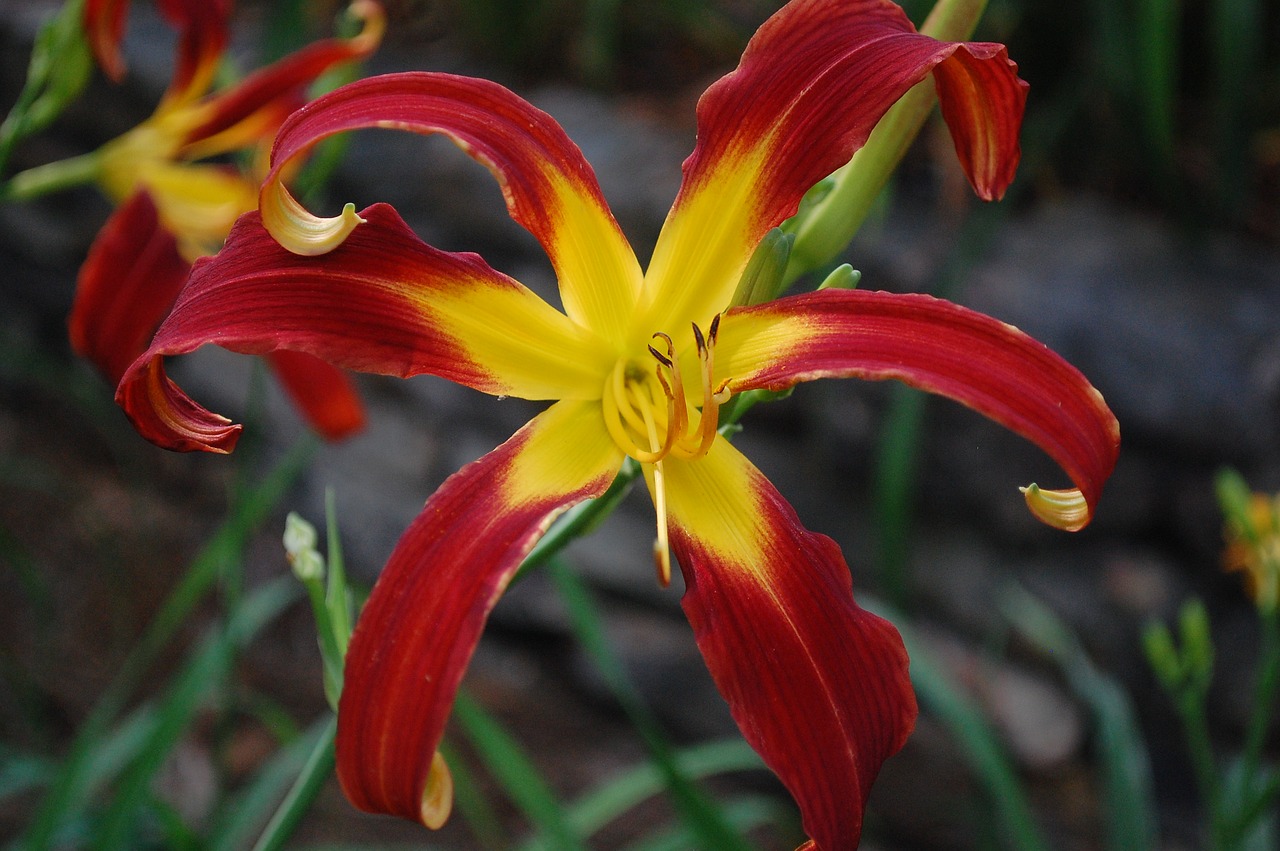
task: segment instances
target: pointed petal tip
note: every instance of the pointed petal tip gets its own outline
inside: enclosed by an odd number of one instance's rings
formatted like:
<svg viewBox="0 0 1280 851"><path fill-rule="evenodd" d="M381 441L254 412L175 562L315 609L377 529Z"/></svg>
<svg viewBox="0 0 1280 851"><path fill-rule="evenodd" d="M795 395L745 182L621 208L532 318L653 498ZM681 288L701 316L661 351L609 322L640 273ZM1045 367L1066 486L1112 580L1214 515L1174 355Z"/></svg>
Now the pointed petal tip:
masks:
<svg viewBox="0 0 1280 851"><path fill-rule="evenodd" d="M1033 483L1028 486L1020 488L1029 509L1035 517L1048 525L1061 530L1074 532L1082 529L1091 521L1091 509L1081 491L1077 488L1057 490L1044 489Z"/></svg>
<svg viewBox="0 0 1280 851"><path fill-rule="evenodd" d="M420 815L423 825L433 830L441 828L450 816L453 800L453 781L446 761L440 752L436 751L433 756L426 783L423 791Z"/></svg>
<svg viewBox="0 0 1280 851"><path fill-rule="evenodd" d="M354 229L366 220L356 213L354 204L348 202L338 216L324 217L313 215L295 199L278 177L263 186L259 202L262 222L265 228L280 245L292 253L303 256L317 256L329 253L342 244Z"/></svg>

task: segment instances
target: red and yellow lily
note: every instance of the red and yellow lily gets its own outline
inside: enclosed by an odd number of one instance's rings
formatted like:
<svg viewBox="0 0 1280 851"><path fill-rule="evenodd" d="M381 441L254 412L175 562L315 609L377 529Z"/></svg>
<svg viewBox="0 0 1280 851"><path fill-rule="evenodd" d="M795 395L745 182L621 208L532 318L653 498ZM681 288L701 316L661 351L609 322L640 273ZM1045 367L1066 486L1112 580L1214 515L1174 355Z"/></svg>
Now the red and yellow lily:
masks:
<svg viewBox="0 0 1280 851"><path fill-rule="evenodd" d="M214 76L226 46L231 0L161 0L160 9L179 32L178 55L171 81L153 116L93 154L97 182L118 207L99 234L80 273L69 323L72 348L93 362L114 384L145 347L182 287L194 259L218 251L237 217L255 208L269 144L282 121L305 101L305 87L334 65L367 57L379 43L385 22L381 8L371 0L355 0L351 10L365 22L356 38L319 41L253 74L229 89L212 92ZM349 379L340 369L304 353L282 352L269 356L275 373L313 426L332 439L362 428L365 411ZM125 68L118 49L128 4L125 0L89 0L84 10L86 33L99 63L110 76L119 80ZM249 171L205 159L245 151L256 157L260 166Z"/></svg>
<svg viewBox="0 0 1280 851"><path fill-rule="evenodd" d="M731 304L741 273L764 234L794 213L805 190L848 160L895 99L932 72L962 165L979 196L999 198L1014 175L1025 89L1002 45L940 42L917 33L899 8L886 0L793 0L758 31L736 70L711 87L698 104L698 142L646 272L611 215L589 165L554 120L496 83L442 74L404 73L362 80L317 99L282 125L257 213L241 218L218 257L199 262L170 315L119 385L117 398L144 436L173 449L230 452L241 428L197 404L166 377L162 359L212 343L240 352L303 351L351 369L403 376L430 373L494 395L555 401L507 442L446 480L400 540L359 619L347 657L337 740L338 773L348 797L359 807L439 825L450 805L448 771L437 751L453 699L489 612L531 547L560 511L606 491L628 456L641 464L657 513L655 556L663 583L675 554L686 585L683 604L701 651L742 732L796 798L813 848L852 848L859 842L865 800L882 762L901 747L917 715L904 648L894 627L855 604L848 567L833 540L807 530L769 481L717 431L720 407L736 393L827 377L892 378L958 400L1042 446L1075 485L1061 492L1027 488L1026 501L1044 521L1073 530L1087 524L1118 453L1118 425L1096 390L1069 364L1015 328L948 302L917 294L823 290L750 306ZM496 176L512 216L541 241L557 273L562 308L556 308L472 254L444 252L422 243L387 204L324 219L310 214L282 187L281 176L314 142L366 126L445 134Z"/></svg>

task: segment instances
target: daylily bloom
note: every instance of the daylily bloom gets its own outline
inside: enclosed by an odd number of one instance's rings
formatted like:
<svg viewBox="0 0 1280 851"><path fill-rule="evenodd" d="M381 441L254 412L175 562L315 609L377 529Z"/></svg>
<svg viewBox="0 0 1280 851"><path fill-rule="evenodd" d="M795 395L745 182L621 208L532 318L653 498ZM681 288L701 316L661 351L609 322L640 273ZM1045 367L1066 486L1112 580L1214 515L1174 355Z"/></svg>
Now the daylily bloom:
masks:
<svg viewBox="0 0 1280 851"><path fill-rule="evenodd" d="M1274 610L1280 597L1280 495L1250 491L1242 478L1233 471L1224 471L1218 475L1217 486L1219 501L1224 513L1224 537L1223 566L1227 571L1240 571L1244 576L1248 591L1262 611Z"/></svg>
<svg viewBox="0 0 1280 851"><path fill-rule="evenodd" d="M118 207L98 236L80 273L69 323L72 348L93 362L113 384L145 347L177 295L195 258L217 252L237 217L255 208L270 142L283 119L305 101L305 88L330 67L368 56L380 41L385 21L381 7L371 0L355 0L351 9L365 24L357 37L319 41L255 73L229 89L210 92L226 45L230 0L163 0L159 8L181 33L174 75L153 116L93 154L97 182ZM269 355L274 371L311 424L326 437L339 438L363 427L365 411L348 377L334 366L304 353L282 352ZM123 0L89 0L85 8L85 29L100 64L115 79L124 74L119 45L128 4ZM205 159L244 151L258 161L247 170Z"/></svg>
<svg viewBox="0 0 1280 851"><path fill-rule="evenodd" d="M1118 453L1118 427L1099 394L1076 369L1017 329L959 306L923 295L824 289L745 307L731 304L741 274L764 234L794 213L804 191L850 158L891 103L932 72L962 165L980 197L1000 197L1014 175L1025 89L1002 45L942 42L922 36L888 0L794 0L759 29L736 70L708 89L698 105L698 142L646 273L625 241L583 156L552 118L493 82L434 73L402 73L355 82L316 100L282 125L257 213L240 219L219 256L200 262L148 351L129 368L116 397L144 436L173 449L230 452L241 427L197 404L166 376L162 358L213 343L240 352L305 351L344 367L394 375L434 374L493 395L555 401L509 440L445 481L401 538L360 616L347 656L337 739L338 777L355 806L439 825L450 807L448 770L437 751L455 693L490 611L530 548L563 509L606 492L628 456L640 463L657 512L655 559L664 585L674 553L685 580L683 604L706 662L744 735L796 798L813 849L856 847L867 795L882 762L901 747L917 715L904 648L894 627L855 604L848 567L834 541L806 529L771 483L717 430L720 408L736 393L827 377L892 378L958 400L1040 445L1070 475L1074 488L1025 492L1038 517L1065 528L1087 524ZM424 244L385 203L329 219L313 216L290 196L279 179L294 159L323 137L367 126L445 134L496 176L513 217L542 242L557 274L562 310L471 254L444 252Z"/></svg>

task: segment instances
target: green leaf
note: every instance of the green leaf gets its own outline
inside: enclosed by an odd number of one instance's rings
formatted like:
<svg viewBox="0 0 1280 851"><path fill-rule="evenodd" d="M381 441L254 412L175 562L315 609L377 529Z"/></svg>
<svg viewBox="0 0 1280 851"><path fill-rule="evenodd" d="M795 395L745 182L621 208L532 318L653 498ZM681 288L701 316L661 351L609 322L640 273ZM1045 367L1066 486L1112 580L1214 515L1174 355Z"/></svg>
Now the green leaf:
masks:
<svg viewBox="0 0 1280 851"><path fill-rule="evenodd" d="M560 802L524 751L497 721L463 691L459 691L455 701L453 715L488 770L495 778L505 793L536 829L542 833L555 848L564 851L585 851L586 847L582 839L567 822Z"/></svg>
<svg viewBox="0 0 1280 851"><path fill-rule="evenodd" d="M656 766L662 774L673 803L688 828L698 839L696 847L710 849L750 849L742 837L725 819L715 804L681 768L659 724L628 677L622 664L608 643L597 606L585 584L560 560L551 560L547 568L569 610L575 634L595 663L603 678L633 726L643 739Z"/></svg>
<svg viewBox="0 0 1280 851"><path fill-rule="evenodd" d="M566 819L580 836L590 836L650 798L666 790L665 776L652 761L636 766L585 794L569 806ZM691 779L699 779L730 772L768 770L759 756L746 742L739 738L701 744L677 751L673 755L679 769ZM521 851L554 851L540 838L524 844ZM787 806L782 808L792 821L796 815L793 808Z"/></svg>
<svg viewBox="0 0 1280 851"><path fill-rule="evenodd" d="M1155 801L1149 756L1131 700L1121 685L1096 667L1075 635L1047 606L1019 585L1011 583L1000 596L1000 609L1007 620L1061 670L1072 690L1089 708L1095 730L1094 749L1101 768L1102 784L1101 802L1106 816L1107 847L1116 851L1138 851L1157 848L1158 838Z"/></svg>
<svg viewBox="0 0 1280 851"><path fill-rule="evenodd" d="M252 851L276 851L282 847L313 803L332 773L335 763L334 739L337 723L335 716L330 716L323 725L308 754L301 771L254 846Z"/></svg>
<svg viewBox="0 0 1280 851"><path fill-rule="evenodd" d="M995 814L1000 831L1012 847L1025 851L1048 851L1049 846L1038 826L1026 794L998 736L987 721L980 708L953 683L900 615L863 594L861 598L863 607L893 622L900 632L911 660L910 671L911 680L922 706L938 718L952 734L983 788Z"/></svg>
<svg viewBox="0 0 1280 851"><path fill-rule="evenodd" d="M282 577L249 595L232 615L225 626L207 637L189 657L157 708L157 724L117 783L114 797L107 809L93 846L102 851L125 847L130 840L134 820L149 796L154 776L179 740L212 688L223 681L238 653L269 622L297 597L297 586L291 579Z"/></svg>
<svg viewBox="0 0 1280 851"><path fill-rule="evenodd" d="M308 730L277 751L256 773L248 785L219 807L213 816L206 834L206 847L212 851L230 851L247 847L253 832L266 822L273 812L272 808L281 801L289 784L299 776L313 752L325 745L325 736L333 736L333 719L327 715Z"/></svg>
<svg viewBox="0 0 1280 851"><path fill-rule="evenodd" d="M46 848L62 822L76 817L88 803L85 791L96 750L151 668L194 609L210 591L228 563L239 563L253 531L257 529L306 467L318 446L310 437L299 442L271 472L234 504L229 516L189 566L177 588L169 596L87 718L81 724L66 757L39 806L22 841L26 847Z"/></svg>
<svg viewBox="0 0 1280 851"><path fill-rule="evenodd" d="M41 130L55 119L82 91L92 71L93 63L81 23L83 0L69 0L58 13L41 28L35 39L24 86L14 106L0 127L0 172L4 169L17 142Z"/></svg>

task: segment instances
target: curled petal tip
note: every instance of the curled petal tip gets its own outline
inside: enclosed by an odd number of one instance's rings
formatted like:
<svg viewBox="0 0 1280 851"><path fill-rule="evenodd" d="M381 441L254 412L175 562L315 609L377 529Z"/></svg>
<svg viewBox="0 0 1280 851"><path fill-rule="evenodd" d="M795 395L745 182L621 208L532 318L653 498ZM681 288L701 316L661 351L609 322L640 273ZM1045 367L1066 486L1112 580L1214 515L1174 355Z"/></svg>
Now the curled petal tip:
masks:
<svg viewBox="0 0 1280 851"><path fill-rule="evenodd" d="M1039 520L1053 527L1067 531L1078 531L1086 526L1091 518L1090 508L1081 491L1075 488L1058 490L1043 489L1034 483L1020 489L1030 510Z"/></svg>
<svg viewBox="0 0 1280 851"><path fill-rule="evenodd" d="M279 244L292 253L304 256L316 256L329 253L342 244L352 231L365 220L356 213L354 204L347 203L339 215L332 217L322 217L312 214L295 199L277 178L264 185L260 199L260 212L264 227Z"/></svg>
<svg viewBox="0 0 1280 851"><path fill-rule="evenodd" d="M349 7L349 13L359 19L362 25L361 31L351 39L352 45L359 51L370 54L380 43L385 33L386 27L386 15L382 5L374 0L354 0Z"/></svg>
<svg viewBox="0 0 1280 851"><path fill-rule="evenodd" d="M437 750L433 756L426 784L423 791L420 815L422 823L430 829L439 829L446 821L451 811L453 799L453 781L445 759Z"/></svg>

